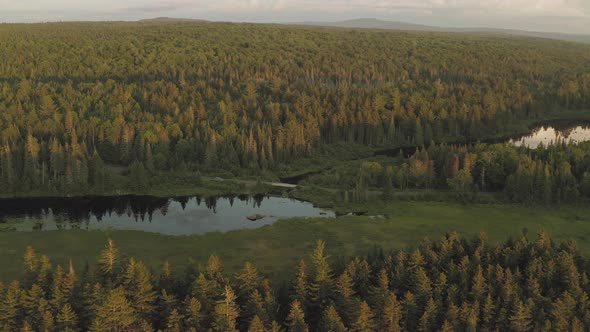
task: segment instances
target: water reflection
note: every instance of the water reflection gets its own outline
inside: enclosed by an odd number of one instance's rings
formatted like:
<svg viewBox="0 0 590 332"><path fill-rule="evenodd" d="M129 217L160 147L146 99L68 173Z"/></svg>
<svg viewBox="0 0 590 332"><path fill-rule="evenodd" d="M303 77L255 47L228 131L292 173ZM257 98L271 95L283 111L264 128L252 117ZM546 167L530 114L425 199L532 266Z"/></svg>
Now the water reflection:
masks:
<svg viewBox="0 0 590 332"><path fill-rule="evenodd" d="M137 196L103 197L49 198L23 199L0 199L0 229L6 231L58 230L62 229L137 230L173 235L202 234L212 232L221 232L249 228L256 228L273 223L282 218L334 216L334 213L316 208L310 203L286 198L243 195L245 196L211 197L192 197L162 198ZM265 217L255 221L248 220L247 216L260 215Z"/></svg>
<svg viewBox="0 0 590 332"><path fill-rule="evenodd" d="M536 128L528 135L512 139L508 142L517 146L522 146L530 148L537 148L540 144L546 146L564 143L571 143L589 141L590 139L590 126L585 125L581 126L573 126L565 124L563 125L556 124L549 126L543 126Z"/></svg>

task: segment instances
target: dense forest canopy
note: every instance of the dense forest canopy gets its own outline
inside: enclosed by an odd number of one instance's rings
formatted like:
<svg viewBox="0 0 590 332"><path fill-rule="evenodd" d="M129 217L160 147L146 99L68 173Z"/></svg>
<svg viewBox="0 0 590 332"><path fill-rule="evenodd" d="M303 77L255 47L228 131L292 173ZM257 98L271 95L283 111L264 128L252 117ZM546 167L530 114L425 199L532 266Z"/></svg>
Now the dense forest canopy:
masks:
<svg viewBox="0 0 590 332"><path fill-rule="evenodd" d="M164 264L156 275L143 263L120 253L115 242L109 241L95 265L81 270L71 264L66 268L54 266L46 256L39 256L30 246L24 254L25 277L5 285L0 283L0 328L4 331L228 331L286 331L290 332L327 331L585 331L590 328L589 303L588 259L580 254L572 241L556 245L544 231L533 241L524 232L520 238L492 246L483 234L472 240L461 238L456 234L448 234L439 243L425 240L414 250L404 250L386 253L381 250L373 250L367 256L340 260L336 265L326 252L325 243L320 240L312 254L301 259L292 278L288 282L272 281L252 264L246 261L242 270L232 276L224 273L222 260L214 255L202 266L190 265L184 274L174 275L169 264Z"/></svg>
<svg viewBox="0 0 590 332"><path fill-rule="evenodd" d="M550 110L585 108L590 105L590 46L556 41L494 35L342 30L266 25L215 23L58 23L54 24L0 25L0 150L2 191L42 188L61 191L73 186L107 186L109 176L104 164L130 166L135 174L171 169L249 171L272 169L297 158L316 154L324 144L352 142L370 146L422 145L461 138L476 139L496 134L515 119L538 117Z"/></svg>

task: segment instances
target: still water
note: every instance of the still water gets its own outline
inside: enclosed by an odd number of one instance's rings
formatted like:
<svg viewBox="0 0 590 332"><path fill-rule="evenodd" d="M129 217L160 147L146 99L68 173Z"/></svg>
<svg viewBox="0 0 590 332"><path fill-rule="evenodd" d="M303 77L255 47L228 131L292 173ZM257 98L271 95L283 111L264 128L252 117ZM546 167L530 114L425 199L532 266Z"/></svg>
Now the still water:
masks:
<svg viewBox="0 0 590 332"><path fill-rule="evenodd" d="M570 143L590 141L590 125L570 125L566 124L560 125L556 123L550 126L541 126L536 128L530 133L526 135L510 139L509 143L519 146L524 146L530 148L537 148L541 143L545 146L553 145L553 144L565 142L566 143Z"/></svg>
<svg viewBox="0 0 590 332"><path fill-rule="evenodd" d="M38 198L32 199L0 199L0 231L38 231L68 229L101 230L134 230L159 233L169 235L185 235L258 228L275 222L280 219L295 217L334 217L335 213L317 208L310 203L287 198L261 196L213 197L201 199L197 197L163 198L135 196L115 197ZM253 221L246 217L260 214L261 219Z"/></svg>

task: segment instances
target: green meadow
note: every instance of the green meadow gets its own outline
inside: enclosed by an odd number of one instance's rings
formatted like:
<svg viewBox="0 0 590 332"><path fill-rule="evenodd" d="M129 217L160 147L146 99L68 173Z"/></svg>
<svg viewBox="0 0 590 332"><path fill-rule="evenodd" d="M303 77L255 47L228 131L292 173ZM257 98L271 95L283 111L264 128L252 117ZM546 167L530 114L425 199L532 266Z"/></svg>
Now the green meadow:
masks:
<svg viewBox="0 0 590 332"><path fill-rule="evenodd" d="M0 279L4 281L19 277L22 271L22 256L26 246L31 245L40 253L49 256L54 264L66 265L70 257L78 271L82 271L86 263L93 265L109 237L119 245L121 254L143 260L157 272L163 261L169 261L176 273L183 273L189 262L197 266L206 264L210 255L218 255L222 260L227 271L233 272L242 267L245 260L251 261L275 278L291 273L301 256L312 251L318 239L323 239L333 260L347 256L362 254L375 247L387 250L416 247L423 238L436 240L453 231L468 237L477 237L483 231L492 244L526 234L533 241L539 231L546 230L556 242L574 239L583 253L590 253L590 208L582 207L540 208L501 204L495 205L472 204L466 205L444 202L425 202L403 201L389 203L377 201L366 205L368 214L364 216L346 216L329 219L289 219L258 229L190 236L167 236L151 233L131 231L80 231L22 232L0 233L0 264L4 267L0 275Z"/></svg>

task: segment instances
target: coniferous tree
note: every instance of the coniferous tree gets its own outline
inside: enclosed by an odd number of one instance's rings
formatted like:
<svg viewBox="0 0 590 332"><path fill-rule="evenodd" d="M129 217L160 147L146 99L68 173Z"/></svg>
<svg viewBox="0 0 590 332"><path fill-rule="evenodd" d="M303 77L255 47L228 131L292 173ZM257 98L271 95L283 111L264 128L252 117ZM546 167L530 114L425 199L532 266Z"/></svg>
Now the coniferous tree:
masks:
<svg viewBox="0 0 590 332"><path fill-rule="evenodd" d="M215 308L215 317L214 326L216 331L237 331L236 325L236 321L239 315L239 310L235 302L236 298L234 292L231 287L227 286L226 285L223 296L223 299L219 301Z"/></svg>
<svg viewBox="0 0 590 332"><path fill-rule="evenodd" d="M352 328L353 331L360 332L368 332L373 331L374 326L373 319L374 318L373 313L371 309L367 303L363 301L360 305L359 310L359 314L357 319Z"/></svg>
<svg viewBox="0 0 590 332"><path fill-rule="evenodd" d="M118 253L118 249L115 244L113 240L109 239L107 245L104 250L103 250L99 259L99 264L100 270L106 278L107 277L111 278L116 275L118 267L118 263L119 258Z"/></svg>
<svg viewBox="0 0 590 332"><path fill-rule="evenodd" d="M124 288L118 287L109 292L103 304L97 307L95 315L96 317L91 326L91 330L96 331L122 331L132 329L137 323L136 314L130 303L125 296Z"/></svg>
<svg viewBox="0 0 590 332"><path fill-rule="evenodd" d="M289 332L308 332L309 330L307 325L305 319L304 313L298 300L294 300L291 305L291 309L287 318L287 327Z"/></svg>
<svg viewBox="0 0 590 332"><path fill-rule="evenodd" d="M339 332L343 332L347 331L347 330L340 316L336 310L334 306L329 306L324 312L320 325L322 330L327 331Z"/></svg>

